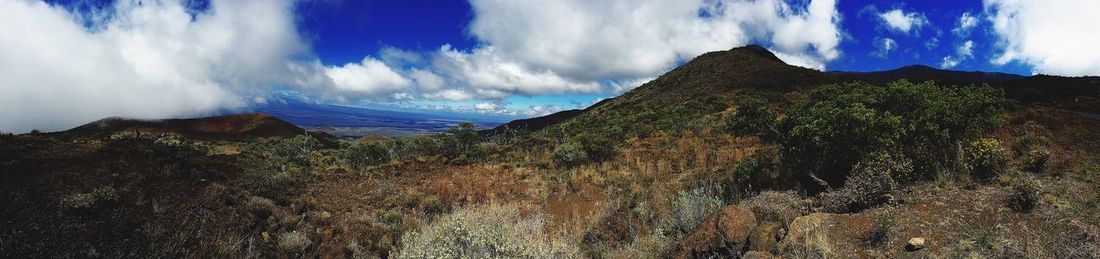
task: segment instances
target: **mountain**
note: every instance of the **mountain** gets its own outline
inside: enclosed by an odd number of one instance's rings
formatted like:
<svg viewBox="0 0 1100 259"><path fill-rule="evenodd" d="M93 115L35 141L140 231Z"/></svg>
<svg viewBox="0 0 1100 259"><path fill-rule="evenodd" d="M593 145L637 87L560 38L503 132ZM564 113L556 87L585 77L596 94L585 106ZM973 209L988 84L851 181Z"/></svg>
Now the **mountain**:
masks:
<svg viewBox="0 0 1100 259"><path fill-rule="evenodd" d="M706 53L669 72L622 95L593 105L579 114L568 116L546 116L551 118L572 117L536 132L545 136L556 135L600 135L616 138L653 134L659 131L674 131L715 121L713 117L726 109L736 101L738 95L749 92L762 92L777 94L816 86L826 83L837 81L837 76L806 68L788 65L762 47L753 45L729 50Z"/></svg>
<svg viewBox="0 0 1100 259"><path fill-rule="evenodd" d="M881 84L901 79L905 79L916 82L923 81L935 81L941 84L962 85L989 83L998 83L1025 78L1025 76L1013 74L989 72L981 72L975 71L971 72L944 70L934 68L922 65L911 65L892 70L871 72L827 72L839 77L843 81L863 81L876 84Z"/></svg>
<svg viewBox="0 0 1100 259"><path fill-rule="evenodd" d="M512 121L498 126L488 130L482 131L482 134L490 135L512 131L536 131L572 118L583 113L585 110L571 109L542 116Z"/></svg>
<svg viewBox="0 0 1100 259"><path fill-rule="evenodd" d="M740 95L747 94L768 97L775 100L787 100L783 94L828 84L855 81L882 84L902 79L913 81L933 81L947 85L978 85L985 84L1003 89L1008 97L1023 105L1042 106L1092 113L1100 113L1100 77L1064 77L1043 75L1029 76L1001 73L952 71L917 65L885 71L865 72L823 72L787 64L763 47L752 45L729 50L712 52L701 55L673 70L620 96L606 100L581 111L573 110L541 117L514 121L498 127L494 132L499 132L505 128L524 128L543 136L572 136L580 134L599 135L615 138L646 135L662 131L676 132L685 128L721 123L722 112L735 104Z"/></svg>
<svg viewBox="0 0 1100 259"><path fill-rule="evenodd" d="M69 135L91 136L106 135L118 132L126 132L133 131L149 133L173 133L195 138L232 138L290 136L304 134L304 130L288 122L267 114L252 113L254 114L244 114L185 119L151 120L126 119L116 117L108 118L93 122L62 132L60 134Z"/></svg>

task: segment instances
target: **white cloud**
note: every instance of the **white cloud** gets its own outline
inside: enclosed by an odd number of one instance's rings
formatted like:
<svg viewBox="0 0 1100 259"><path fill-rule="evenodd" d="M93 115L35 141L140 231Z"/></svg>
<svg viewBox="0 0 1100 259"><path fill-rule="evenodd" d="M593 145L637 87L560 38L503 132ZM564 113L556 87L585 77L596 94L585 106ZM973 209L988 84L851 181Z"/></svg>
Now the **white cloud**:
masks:
<svg viewBox="0 0 1100 259"><path fill-rule="evenodd" d="M500 109L501 107L500 108L497 104L491 103L478 103L473 105L473 108L478 111L485 112L494 112Z"/></svg>
<svg viewBox="0 0 1100 259"><path fill-rule="evenodd" d="M943 57L940 67L945 69L954 67L962 62L973 58L974 54L973 53L974 42L972 40L968 40L956 47L956 52L954 56L947 56Z"/></svg>
<svg viewBox="0 0 1100 259"><path fill-rule="evenodd" d="M614 81L609 84L610 89L611 93L616 94L621 94L634 89L644 84L656 79L656 77L649 77L647 78L640 78L625 80Z"/></svg>
<svg viewBox="0 0 1100 259"><path fill-rule="evenodd" d="M458 89L447 89L439 91L433 92L423 94L422 97L426 99L435 100L462 101L474 99L474 95L466 91Z"/></svg>
<svg viewBox="0 0 1100 259"><path fill-rule="evenodd" d="M972 58L973 56L973 52L974 42L971 40L967 40L967 41L960 45L956 48L956 53L963 59Z"/></svg>
<svg viewBox="0 0 1100 259"><path fill-rule="evenodd" d="M513 62L533 71L550 71L559 76L579 82L613 79L652 77L672 67L679 61L686 60L708 51L723 50L757 41L771 43L773 50L791 56L807 56L805 66L816 67L839 56L839 17L834 0L814 0L803 6L793 6L781 0L746 1L742 0L707 1L623 0L601 1L573 0L525 2L502 0L473 0L474 18L470 28L471 34L492 48L492 52L507 62Z"/></svg>
<svg viewBox="0 0 1100 259"><path fill-rule="evenodd" d="M1095 47L1100 40L1100 26L1097 26L1097 13L1100 13L1100 1L1090 0L1036 1L1008 0L984 0L983 4L998 42L996 46L1004 50L999 56L992 59L992 63L1000 65L1015 61L1031 65L1036 72L1071 76L1090 75L1100 75L1100 48Z"/></svg>
<svg viewBox="0 0 1100 259"><path fill-rule="evenodd" d="M445 82L441 77L430 71L418 69L413 69L409 74L410 77L414 79L419 87L430 90L438 89L444 86Z"/></svg>
<svg viewBox="0 0 1100 259"><path fill-rule="evenodd" d="M980 20L976 17L972 15L968 12L964 12L960 17L958 22L957 27L952 30L956 35L960 37L964 37L968 36L971 30L977 26Z"/></svg>
<svg viewBox="0 0 1100 259"><path fill-rule="evenodd" d="M956 66L960 63L960 61L954 57L950 56L945 56L947 57L943 57L940 67L946 69L952 68Z"/></svg>
<svg viewBox="0 0 1100 259"><path fill-rule="evenodd" d="M369 95L382 95L391 94L400 91L413 83L410 80L399 74L382 62L369 57L363 59L360 63L349 63L342 66L325 68L326 73L333 81L336 88L342 90Z"/></svg>
<svg viewBox="0 0 1100 259"><path fill-rule="evenodd" d="M453 49L448 45L441 47L434 63L439 69L465 83L470 87L476 89L495 90L528 95L551 93L592 93L600 91L600 84L593 82L575 82L560 76L550 70L533 71L522 64L510 61L500 55L493 46L476 49L471 52L465 52Z"/></svg>
<svg viewBox="0 0 1100 259"><path fill-rule="evenodd" d="M917 12L906 12L899 8L878 14L879 18L885 23L889 29L908 34L914 29L918 29L928 24L928 21L924 14Z"/></svg>
<svg viewBox="0 0 1100 259"><path fill-rule="evenodd" d="M926 48L930 50L931 50L939 46L939 39L937 38L932 38L925 42L925 44Z"/></svg>
<svg viewBox="0 0 1100 259"><path fill-rule="evenodd" d="M309 47L301 41L296 29L291 1L212 1L209 11L192 15L176 1L120 1L112 7L89 14L72 13L64 8L37 1L19 1L1 0L0 6L0 76L0 130L23 132L32 129L59 130L110 116L145 118L177 117L205 113L221 108L245 106L253 95L262 97L273 86L323 87L328 81L316 73L323 69L309 58ZM86 21L92 29L84 27Z"/></svg>
<svg viewBox="0 0 1100 259"><path fill-rule="evenodd" d="M543 116L558 112L565 110L565 108L559 105L531 105L528 110L522 112L522 114L530 117Z"/></svg>
<svg viewBox="0 0 1100 259"><path fill-rule="evenodd" d="M884 37L880 38L875 39L876 51L871 54L881 58L887 58L890 51L897 48L897 44L895 40L890 38Z"/></svg>

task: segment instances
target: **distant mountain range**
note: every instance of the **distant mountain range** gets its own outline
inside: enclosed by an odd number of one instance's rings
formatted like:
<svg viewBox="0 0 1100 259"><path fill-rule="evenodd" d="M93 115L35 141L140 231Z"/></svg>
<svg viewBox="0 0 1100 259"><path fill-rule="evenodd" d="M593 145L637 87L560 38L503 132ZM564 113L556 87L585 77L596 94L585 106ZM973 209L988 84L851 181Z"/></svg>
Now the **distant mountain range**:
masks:
<svg viewBox="0 0 1100 259"><path fill-rule="evenodd" d="M248 111L269 114L311 130L316 130L339 136L349 137L373 135L392 136L402 136L441 132L453 126L466 121L472 122L483 128L491 128L501 124L501 122L470 118L409 112L405 112L326 104L312 103L295 98L287 97L281 97L269 101L265 104L256 106Z"/></svg>

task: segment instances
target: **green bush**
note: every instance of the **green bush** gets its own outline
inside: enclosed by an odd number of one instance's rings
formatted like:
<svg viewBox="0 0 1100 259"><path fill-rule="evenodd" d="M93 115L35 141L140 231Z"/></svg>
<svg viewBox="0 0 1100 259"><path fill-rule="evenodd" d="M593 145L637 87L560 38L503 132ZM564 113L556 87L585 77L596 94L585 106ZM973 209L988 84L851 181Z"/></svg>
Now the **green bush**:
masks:
<svg viewBox="0 0 1100 259"><path fill-rule="evenodd" d="M587 154L581 145L573 142L566 142L566 143L556 146L551 154L551 158L557 167L570 168L579 165L587 161L588 157Z"/></svg>
<svg viewBox="0 0 1100 259"><path fill-rule="evenodd" d="M981 138L970 142L966 150L965 163L965 169L970 172L971 176L975 179L982 182L990 182L1000 175L1005 169L1008 158L1008 151L1002 146L1001 142L995 139L985 138Z"/></svg>
<svg viewBox="0 0 1100 259"><path fill-rule="evenodd" d="M767 109L768 104L766 100L755 96L748 95L738 100L736 108L737 112L735 116L732 116L729 122L729 126L735 135L741 136L746 135L757 135L769 139L775 139L777 136L777 115Z"/></svg>
<svg viewBox="0 0 1100 259"><path fill-rule="evenodd" d="M1038 203L1040 197L1039 195L1038 188L1035 183L1024 179L1022 182L1015 183L1012 187L1012 189L1005 201L1007 206L1014 211L1024 213L1032 211Z"/></svg>
<svg viewBox="0 0 1100 259"><path fill-rule="evenodd" d="M280 137L266 138L254 143L245 146L246 151L270 158L281 159L295 164L301 166L310 166L310 153L323 147L321 143L311 136L303 134L288 138Z"/></svg>
<svg viewBox="0 0 1100 259"><path fill-rule="evenodd" d="M544 221L538 214L521 213L520 206L491 204L476 207L464 208L438 218L433 222L415 231L406 232L402 237L402 247L397 258L580 258L581 254L577 244L556 236L544 234Z"/></svg>
<svg viewBox="0 0 1100 259"><path fill-rule="evenodd" d="M370 166L386 163L392 160L392 156L390 151L385 142L375 142L377 143L363 144L353 144L344 154L344 161L353 169L363 170Z"/></svg>
<svg viewBox="0 0 1100 259"><path fill-rule="evenodd" d="M271 216L276 215L278 208L273 201L269 199L257 196L253 196L245 203L245 207L249 212L253 214L255 219L260 220L265 220Z"/></svg>
<svg viewBox="0 0 1100 259"><path fill-rule="evenodd" d="M803 183L814 192L828 187L812 188L819 185L819 178L832 187L841 186L855 164L869 154L886 150L902 150L905 156L912 160L918 176L928 178L955 165L955 146L1003 123L1004 100L1002 92L989 87L942 87L929 82L915 84L902 80L882 86L859 83L824 86L811 92L808 100L794 105L787 110L776 132L782 148L783 159L798 172L804 172Z"/></svg>

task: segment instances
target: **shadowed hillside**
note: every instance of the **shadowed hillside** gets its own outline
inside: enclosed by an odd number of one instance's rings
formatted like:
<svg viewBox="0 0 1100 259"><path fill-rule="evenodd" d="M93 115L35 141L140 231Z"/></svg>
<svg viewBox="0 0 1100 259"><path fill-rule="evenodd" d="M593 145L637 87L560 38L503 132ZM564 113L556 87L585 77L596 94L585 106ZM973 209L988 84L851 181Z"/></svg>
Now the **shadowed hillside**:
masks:
<svg viewBox="0 0 1100 259"><path fill-rule="evenodd" d="M203 138L225 138L293 136L306 133L302 129L281 119L265 114L241 114L233 115L188 119L146 120L141 120L118 118L108 118L90 123L62 132L66 135L94 135L101 136L119 132L168 133L172 133L190 137Z"/></svg>

